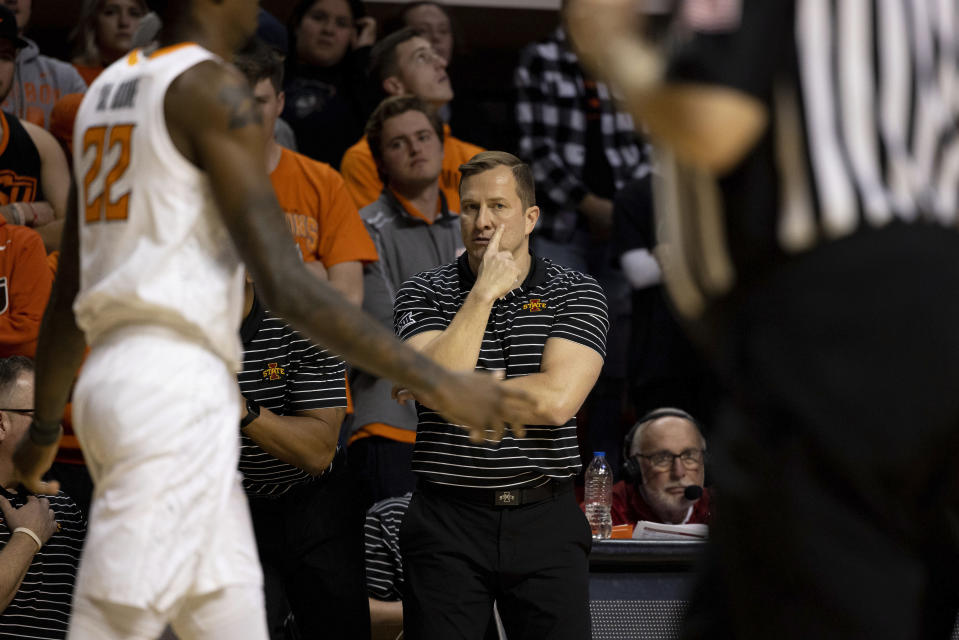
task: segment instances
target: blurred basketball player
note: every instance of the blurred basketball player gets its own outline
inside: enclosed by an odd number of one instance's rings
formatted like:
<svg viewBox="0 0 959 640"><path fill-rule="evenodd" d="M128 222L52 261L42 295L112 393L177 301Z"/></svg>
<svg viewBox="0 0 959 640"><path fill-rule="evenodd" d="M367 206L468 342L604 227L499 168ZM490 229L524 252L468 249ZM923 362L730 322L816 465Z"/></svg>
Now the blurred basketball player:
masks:
<svg viewBox="0 0 959 640"><path fill-rule="evenodd" d="M225 62L257 29L257 0L170 0L150 3L165 21L157 46L151 50L135 50L106 70L90 89L78 112L74 149L77 187L68 212L60 271L43 326L37 356L36 417L15 459L22 483L33 492L56 492L40 479L52 460L60 433L59 422L86 341L93 347L73 392L75 424L95 485L91 522L77 582L70 638L156 638L169 621L181 638L267 638L260 573L247 507L236 472L241 401L236 389L243 294L241 260L245 262L269 307L303 332L361 367L414 389L418 397L453 420L495 438L528 397L504 390L493 378L450 373L399 344L389 333L310 274L301 262L272 191L262 155L265 132L246 79Z"/></svg>

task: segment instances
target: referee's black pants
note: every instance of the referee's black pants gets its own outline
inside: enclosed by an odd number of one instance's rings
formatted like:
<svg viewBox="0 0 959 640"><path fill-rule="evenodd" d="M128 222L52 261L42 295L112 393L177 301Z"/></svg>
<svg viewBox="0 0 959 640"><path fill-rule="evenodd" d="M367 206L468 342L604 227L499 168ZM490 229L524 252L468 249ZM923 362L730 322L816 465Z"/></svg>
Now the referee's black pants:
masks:
<svg viewBox="0 0 959 640"><path fill-rule="evenodd" d="M346 463L344 454L339 454L332 470L312 483L298 486L276 499L251 496L249 500L260 559L263 570L268 624L272 640L284 640L290 636L304 640L324 639L361 640L370 638L369 604L366 587L364 550L365 492ZM284 621L292 610L296 633L289 634Z"/></svg>
<svg viewBox="0 0 959 640"><path fill-rule="evenodd" d="M737 403L726 411L710 443L710 472L719 488L705 578L693 600L685 638L712 638L922 640L952 637L959 596L959 234L934 227L908 228L893 226L840 241L792 263L741 298L726 318L719 361Z"/></svg>
<svg viewBox="0 0 959 640"><path fill-rule="evenodd" d="M405 581L403 607L405 640L478 640L484 637L495 600L508 640L583 640L590 637L588 598L588 559L592 532L571 490L536 503L515 507L495 507L475 504L423 489L414 493L399 534Z"/></svg>

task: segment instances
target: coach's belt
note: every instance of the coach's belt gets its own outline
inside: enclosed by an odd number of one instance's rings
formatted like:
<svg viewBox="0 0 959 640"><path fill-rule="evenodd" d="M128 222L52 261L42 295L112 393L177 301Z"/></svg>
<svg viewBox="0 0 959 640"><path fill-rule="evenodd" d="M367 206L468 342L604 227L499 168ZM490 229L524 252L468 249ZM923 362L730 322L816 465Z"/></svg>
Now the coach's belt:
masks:
<svg viewBox="0 0 959 640"><path fill-rule="evenodd" d="M562 480L551 480L542 486L528 488L492 489L455 487L423 480L419 480L418 487L425 492L487 506L502 507L516 507L539 502L570 491L574 488L572 478Z"/></svg>

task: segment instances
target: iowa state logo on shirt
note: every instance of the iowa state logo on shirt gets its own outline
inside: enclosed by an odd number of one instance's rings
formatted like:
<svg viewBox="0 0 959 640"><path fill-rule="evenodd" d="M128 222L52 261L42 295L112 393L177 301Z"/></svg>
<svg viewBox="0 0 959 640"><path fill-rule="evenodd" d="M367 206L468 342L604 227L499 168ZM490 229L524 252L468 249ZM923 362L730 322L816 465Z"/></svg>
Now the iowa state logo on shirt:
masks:
<svg viewBox="0 0 959 640"><path fill-rule="evenodd" d="M262 377L265 379L274 380L278 380L285 376L285 369L281 367L276 362L268 363L267 368L262 371Z"/></svg>
<svg viewBox="0 0 959 640"><path fill-rule="evenodd" d="M532 313L538 312L546 309L547 307L546 301L537 298L535 299L530 299L527 303L523 305L523 310L528 311Z"/></svg>

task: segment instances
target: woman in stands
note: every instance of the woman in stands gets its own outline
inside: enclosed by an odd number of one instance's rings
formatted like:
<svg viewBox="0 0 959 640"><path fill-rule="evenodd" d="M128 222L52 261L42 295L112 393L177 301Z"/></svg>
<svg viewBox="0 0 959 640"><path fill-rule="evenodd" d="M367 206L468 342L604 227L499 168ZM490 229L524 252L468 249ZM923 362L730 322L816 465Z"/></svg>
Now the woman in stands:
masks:
<svg viewBox="0 0 959 640"><path fill-rule="evenodd" d="M366 120L374 105L375 97L365 74L370 49L376 38L376 22L368 16L362 0L301 0L294 8L289 24L290 48L285 86L285 108L282 117L293 127L300 152L338 168L343 152L362 136Z"/></svg>
<svg viewBox="0 0 959 640"><path fill-rule="evenodd" d="M132 46L132 39L141 19L148 12L144 0L84 0L81 18L73 35L75 54L72 63L88 85L108 66L128 52Z"/></svg>

